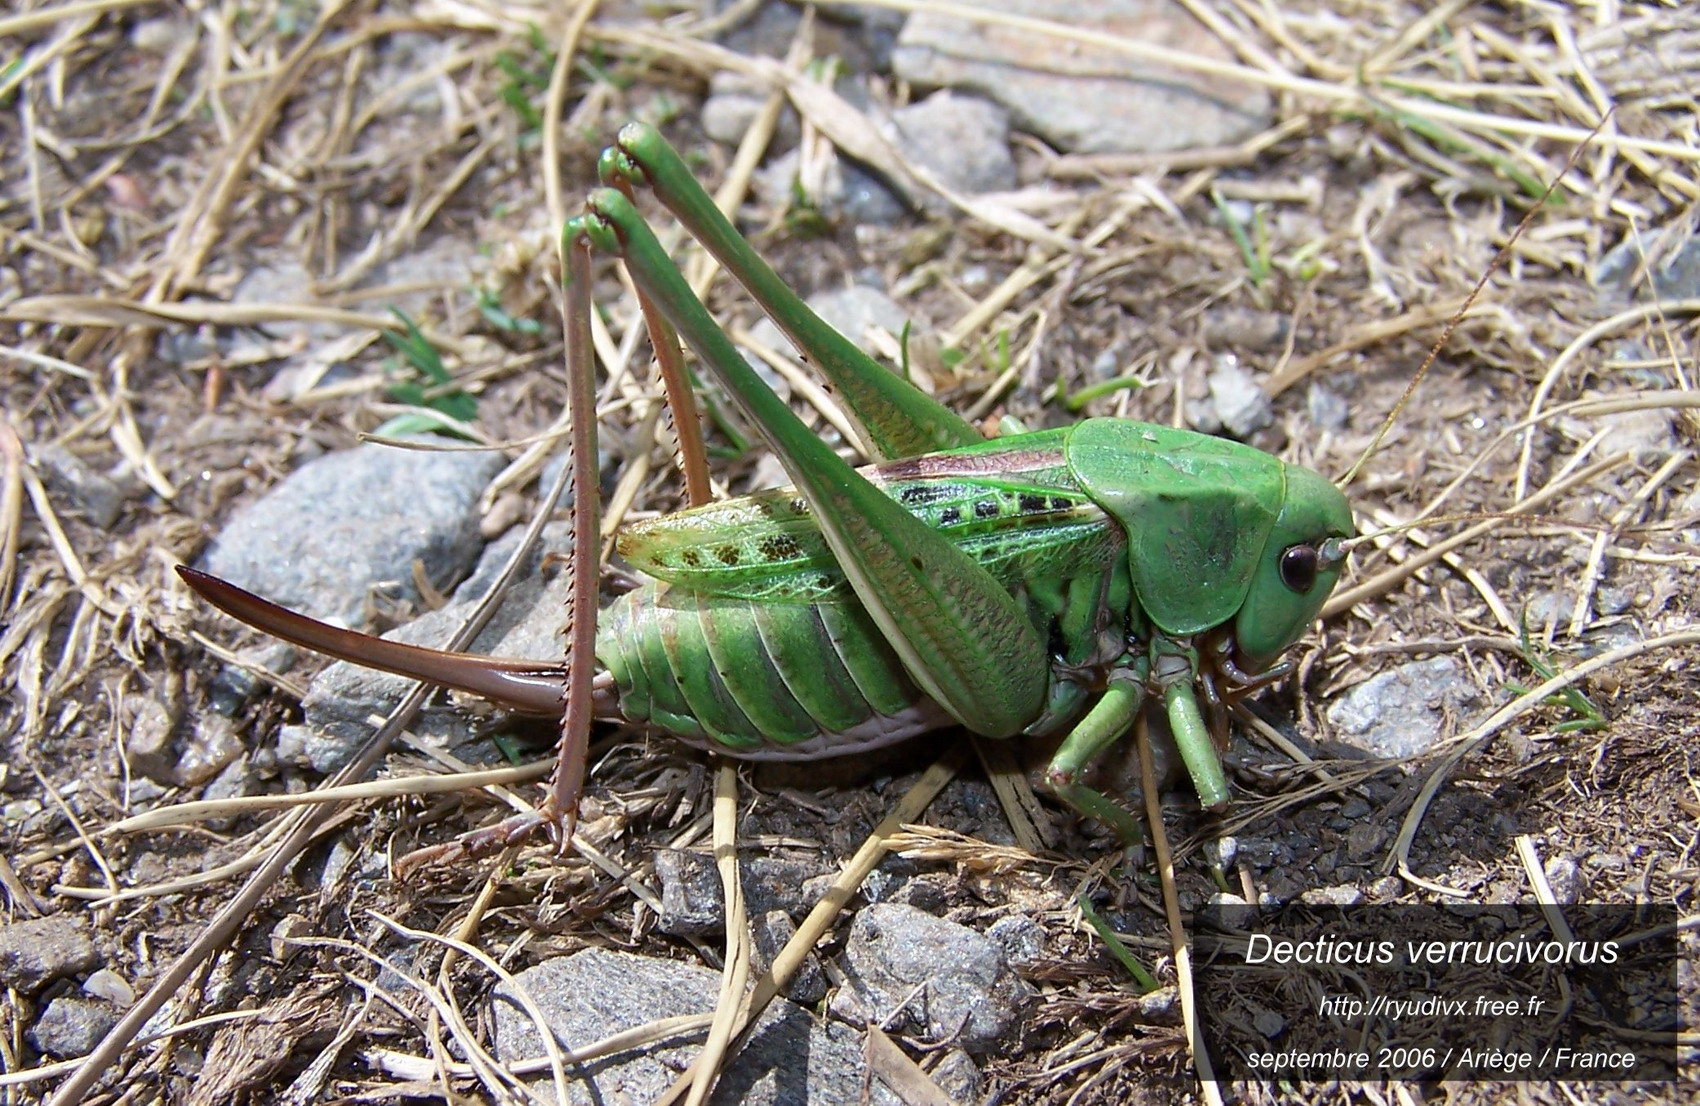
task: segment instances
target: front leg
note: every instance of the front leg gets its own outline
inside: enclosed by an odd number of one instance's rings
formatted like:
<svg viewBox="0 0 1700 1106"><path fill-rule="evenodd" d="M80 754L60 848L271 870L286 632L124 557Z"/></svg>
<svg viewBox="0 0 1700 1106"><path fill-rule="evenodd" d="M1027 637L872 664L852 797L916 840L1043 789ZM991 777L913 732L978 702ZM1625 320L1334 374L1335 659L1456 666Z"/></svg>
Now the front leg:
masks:
<svg viewBox="0 0 1700 1106"><path fill-rule="evenodd" d="M1077 813L1110 827L1127 844L1137 844L1143 837L1138 818L1118 802L1080 781L1102 753L1128 733L1146 699L1143 672L1117 667L1094 707L1080 720L1057 749L1044 772L1044 788Z"/></svg>
<svg viewBox="0 0 1700 1106"><path fill-rule="evenodd" d="M1181 756L1187 768L1202 806L1207 810L1219 810L1227 804L1231 796L1218 750L1198 705L1196 694L1200 658L1191 638L1174 638L1158 633L1151 643L1151 685L1162 700Z"/></svg>

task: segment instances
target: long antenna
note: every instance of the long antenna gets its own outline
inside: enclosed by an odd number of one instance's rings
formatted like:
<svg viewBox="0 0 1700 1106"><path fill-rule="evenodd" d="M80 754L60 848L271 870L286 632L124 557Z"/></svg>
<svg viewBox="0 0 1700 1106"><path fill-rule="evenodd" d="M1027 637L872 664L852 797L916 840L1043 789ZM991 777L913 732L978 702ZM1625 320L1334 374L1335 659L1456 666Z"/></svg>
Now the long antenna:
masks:
<svg viewBox="0 0 1700 1106"><path fill-rule="evenodd" d="M1336 484L1343 489L1349 486L1367 460L1376 452L1419 385L1476 302L1489 280L1502 266L1538 211L1545 206L1561 182L1577 164L1582 153L1611 117L1613 109L1608 109L1586 138L1575 146L1560 173L1547 184L1538 201L1527 210L1511 235L1500 248L1459 309L1450 319L1398 400L1391 409L1371 442L1343 477Z"/></svg>

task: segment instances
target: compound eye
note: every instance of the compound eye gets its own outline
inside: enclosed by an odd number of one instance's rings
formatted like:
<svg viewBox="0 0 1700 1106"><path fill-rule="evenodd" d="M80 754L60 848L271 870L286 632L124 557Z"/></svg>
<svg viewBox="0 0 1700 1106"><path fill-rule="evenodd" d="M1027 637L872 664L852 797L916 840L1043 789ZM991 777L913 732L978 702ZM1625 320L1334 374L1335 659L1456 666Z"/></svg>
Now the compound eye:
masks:
<svg viewBox="0 0 1700 1106"><path fill-rule="evenodd" d="M1291 590L1300 594L1306 594L1316 585L1319 571L1319 554L1315 545L1299 544L1287 548L1280 556L1279 573L1282 581Z"/></svg>

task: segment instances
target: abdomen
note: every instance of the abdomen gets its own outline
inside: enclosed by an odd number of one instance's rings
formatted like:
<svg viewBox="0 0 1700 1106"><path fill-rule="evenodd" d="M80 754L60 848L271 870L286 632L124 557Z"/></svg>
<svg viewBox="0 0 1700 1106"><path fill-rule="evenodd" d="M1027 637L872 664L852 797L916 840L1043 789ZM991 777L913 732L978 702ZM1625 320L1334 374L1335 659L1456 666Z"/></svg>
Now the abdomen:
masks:
<svg viewBox="0 0 1700 1106"><path fill-rule="evenodd" d="M871 619L855 601L773 603L711 595L663 583L652 583L618 598L601 616L596 655L618 687L621 713L632 722L651 725L692 743L746 759L807 759L860 752L950 723L947 714L916 688Z"/></svg>

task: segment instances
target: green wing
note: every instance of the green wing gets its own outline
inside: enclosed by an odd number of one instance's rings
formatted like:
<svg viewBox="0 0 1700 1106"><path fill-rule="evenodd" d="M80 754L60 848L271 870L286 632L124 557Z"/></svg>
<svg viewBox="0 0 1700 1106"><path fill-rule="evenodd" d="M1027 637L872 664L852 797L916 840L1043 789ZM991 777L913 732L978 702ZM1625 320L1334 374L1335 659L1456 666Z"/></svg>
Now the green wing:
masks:
<svg viewBox="0 0 1700 1106"><path fill-rule="evenodd" d="M617 549L632 567L658 579L712 595L768 602L810 602L852 598L853 592L806 503L793 489L776 489L630 524L621 530ZM1082 556L1092 557L1113 528L1108 516L1081 490L1005 480L956 477L888 480L876 467L865 471L873 483L1013 590L1018 581L1047 573L1066 573Z"/></svg>

